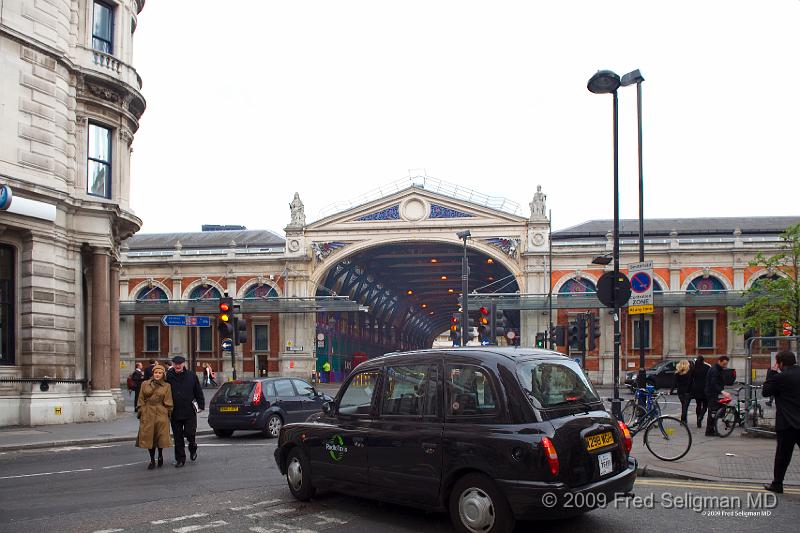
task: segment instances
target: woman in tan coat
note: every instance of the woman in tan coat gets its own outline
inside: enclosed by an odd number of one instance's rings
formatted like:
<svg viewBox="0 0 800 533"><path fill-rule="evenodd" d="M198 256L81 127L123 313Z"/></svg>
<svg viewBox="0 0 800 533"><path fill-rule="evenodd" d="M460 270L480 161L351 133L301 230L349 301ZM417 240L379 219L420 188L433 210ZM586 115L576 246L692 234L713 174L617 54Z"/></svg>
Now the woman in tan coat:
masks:
<svg viewBox="0 0 800 533"><path fill-rule="evenodd" d="M158 467L163 466L163 459L162 450L172 446L170 435L170 418L173 408L173 402L170 384L165 381L165 370L163 366L157 364L153 370L153 377L142 383L139 396L137 416L140 420L140 427L136 443L137 447L149 449L150 459L148 469L155 469L155 451L158 447Z"/></svg>

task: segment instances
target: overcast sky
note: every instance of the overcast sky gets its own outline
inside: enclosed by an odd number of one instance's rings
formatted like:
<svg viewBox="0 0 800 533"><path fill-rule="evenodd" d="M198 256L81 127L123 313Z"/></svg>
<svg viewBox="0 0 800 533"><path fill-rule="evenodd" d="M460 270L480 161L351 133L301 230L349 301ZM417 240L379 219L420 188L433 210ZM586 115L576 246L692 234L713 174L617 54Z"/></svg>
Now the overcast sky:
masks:
<svg viewBox="0 0 800 533"><path fill-rule="evenodd" d="M201 224L235 224L282 233L290 218L288 204L297 190L305 204L308 223L329 204L350 199L408 175L410 169L426 169L427 175L521 203L524 215L538 183L547 195L555 229L613 215L612 97L587 92L587 79L600 68L623 74L638 67L643 72L645 209L647 217L753 216L800 214L800 0L616 1L389 1L154 0L146 2L135 36L134 65L143 78L147 109L135 138L132 168L132 208L144 221L142 232L199 231ZM637 218L636 89L620 89L620 163L621 217Z"/></svg>

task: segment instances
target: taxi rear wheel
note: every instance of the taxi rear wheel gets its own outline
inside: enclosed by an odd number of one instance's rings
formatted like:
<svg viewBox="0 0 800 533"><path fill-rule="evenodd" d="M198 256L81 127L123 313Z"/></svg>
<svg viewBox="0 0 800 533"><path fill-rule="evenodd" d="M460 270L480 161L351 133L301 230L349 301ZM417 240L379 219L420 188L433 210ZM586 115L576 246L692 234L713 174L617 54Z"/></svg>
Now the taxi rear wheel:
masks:
<svg viewBox="0 0 800 533"><path fill-rule="evenodd" d="M287 459L286 477L289 488L294 497L301 501L309 501L315 494L316 490L311 481L309 463L307 458L301 449L297 448L292 448Z"/></svg>
<svg viewBox="0 0 800 533"><path fill-rule="evenodd" d="M462 533L509 533L514 530L515 520L505 497L497 488L490 478L481 474L468 474L457 481L450 495L449 506L451 520L456 530Z"/></svg>
<svg viewBox="0 0 800 533"><path fill-rule="evenodd" d="M265 427L264 432L268 437L275 438L279 437L280 430L283 425L283 419L277 414L272 414L268 419Z"/></svg>

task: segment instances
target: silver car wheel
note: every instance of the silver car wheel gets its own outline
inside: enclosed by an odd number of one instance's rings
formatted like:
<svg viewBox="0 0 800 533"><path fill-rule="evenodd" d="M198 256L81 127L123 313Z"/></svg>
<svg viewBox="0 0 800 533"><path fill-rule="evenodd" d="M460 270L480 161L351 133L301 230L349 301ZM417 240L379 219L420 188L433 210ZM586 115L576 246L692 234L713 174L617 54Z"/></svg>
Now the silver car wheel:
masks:
<svg viewBox="0 0 800 533"><path fill-rule="evenodd" d="M290 462L287 468L287 479L293 491L298 492L302 489L303 475L301 463L297 457L293 457Z"/></svg>
<svg viewBox="0 0 800 533"><path fill-rule="evenodd" d="M493 503L489 495L481 489L475 487L471 487L462 492L459 501L459 514L461 522L470 532L479 533L489 532L495 524L495 511Z"/></svg>
<svg viewBox="0 0 800 533"><path fill-rule="evenodd" d="M271 437L278 437L282 426L282 421L279 415L272 415L268 421L268 431Z"/></svg>

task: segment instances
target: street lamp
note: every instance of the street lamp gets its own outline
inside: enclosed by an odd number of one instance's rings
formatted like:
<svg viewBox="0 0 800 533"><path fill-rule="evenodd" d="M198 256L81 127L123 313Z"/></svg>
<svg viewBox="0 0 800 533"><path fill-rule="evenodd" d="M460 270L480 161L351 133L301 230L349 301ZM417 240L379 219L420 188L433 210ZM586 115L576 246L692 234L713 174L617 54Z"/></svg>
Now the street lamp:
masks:
<svg viewBox="0 0 800 533"><path fill-rule="evenodd" d="M613 94L613 196L614 211L613 226L613 266L615 274L614 280L613 301L614 317L613 385L612 414L618 418L621 418L621 400L619 394L620 335L619 306L616 275L619 271L619 184L618 149L618 99L617 90L621 84L620 77L614 72L607 70L601 70L591 77L587 85L589 91L596 94Z"/></svg>
<svg viewBox="0 0 800 533"><path fill-rule="evenodd" d="M621 86L628 86L635 83L637 87L637 112L638 134L638 165L639 187L639 262L644 262L644 240L643 207L643 174L642 151L642 116L641 93L641 84L644 80L644 78L638 69L623 75L621 82ZM639 325L639 369L637 379L637 386L643 388L646 383L645 358L644 333L644 321L640 316Z"/></svg>
<svg viewBox="0 0 800 533"><path fill-rule="evenodd" d="M461 346L467 346L467 331L469 327L468 322L468 285L469 269L467 255L467 240L471 235L470 230L465 230L456 233L457 237L463 240L462 274L462 309L461 332Z"/></svg>

